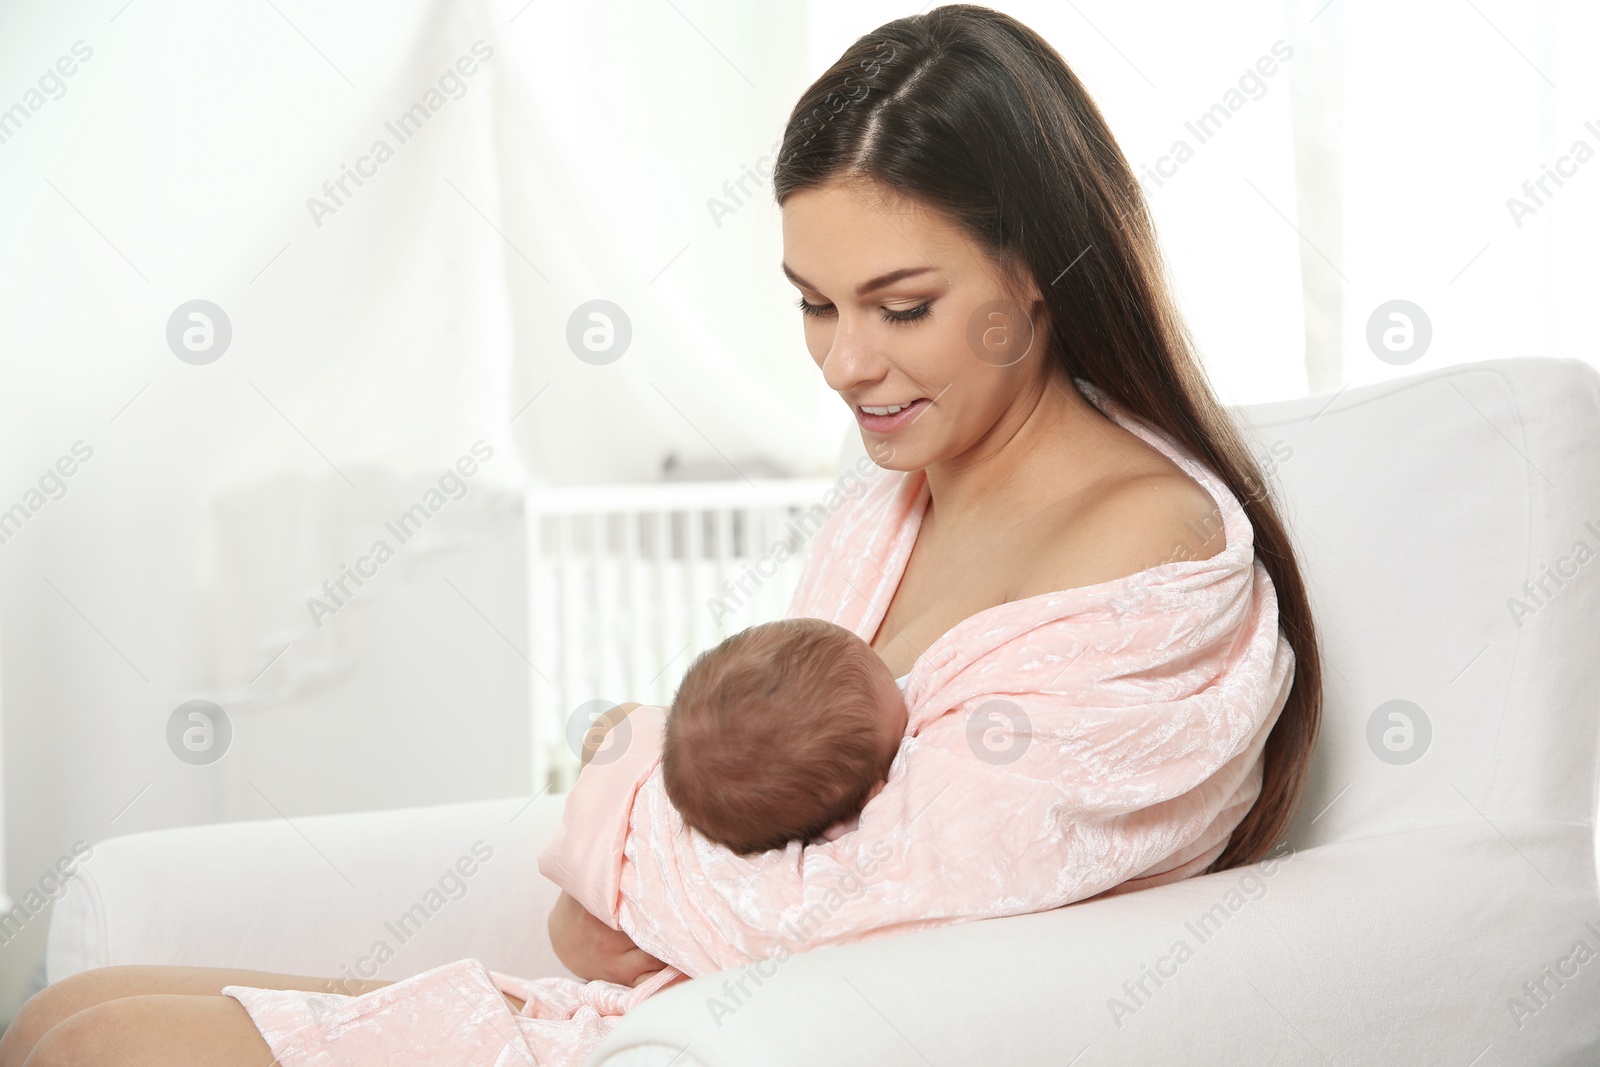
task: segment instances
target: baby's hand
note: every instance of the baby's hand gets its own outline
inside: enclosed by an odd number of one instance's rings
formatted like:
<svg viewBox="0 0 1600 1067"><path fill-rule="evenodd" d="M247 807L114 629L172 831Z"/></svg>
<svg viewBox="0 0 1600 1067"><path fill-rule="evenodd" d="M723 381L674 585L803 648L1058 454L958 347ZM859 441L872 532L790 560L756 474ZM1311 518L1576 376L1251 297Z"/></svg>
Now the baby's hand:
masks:
<svg viewBox="0 0 1600 1067"><path fill-rule="evenodd" d="M580 757L580 768L587 765L602 745L607 734L632 711L643 705L637 701L618 705L598 717L584 735Z"/></svg>

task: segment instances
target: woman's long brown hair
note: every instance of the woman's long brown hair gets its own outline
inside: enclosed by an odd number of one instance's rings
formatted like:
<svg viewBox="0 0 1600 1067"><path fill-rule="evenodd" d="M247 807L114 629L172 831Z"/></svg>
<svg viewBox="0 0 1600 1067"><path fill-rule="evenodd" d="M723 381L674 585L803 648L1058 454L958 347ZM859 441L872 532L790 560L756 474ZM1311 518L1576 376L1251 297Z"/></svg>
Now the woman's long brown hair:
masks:
<svg viewBox="0 0 1600 1067"><path fill-rule="evenodd" d="M1254 529L1254 550L1277 590L1280 626L1295 654L1295 673L1288 699L1267 741L1261 794L1208 872L1254 863L1284 838L1303 791L1322 706L1320 658L1306 590L1290 541L1257 462L1211 389L1171 294L1152 221L1141 188L1094 102L1057 52L1044 39L1011 17L979 5L953 4L888 23L857 40L800 98L788 121L773 177L779 206L794 192L837 180L874 182L950 218L987 251L1004 278L1030 273L1049 310L1049 354L1072 376L1087 379L1137 416L1168 434L1219 475L1243 506Z"/></svg>

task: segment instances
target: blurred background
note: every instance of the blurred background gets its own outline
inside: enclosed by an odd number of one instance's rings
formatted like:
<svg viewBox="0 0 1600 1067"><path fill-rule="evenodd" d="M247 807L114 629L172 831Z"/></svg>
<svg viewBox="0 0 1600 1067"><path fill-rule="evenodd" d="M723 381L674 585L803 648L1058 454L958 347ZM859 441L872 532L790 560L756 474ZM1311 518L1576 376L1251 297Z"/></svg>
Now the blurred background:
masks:
<svg viewBox="0 0 1600 1067"><path fill-rule="evenodd" d="M461 801L565 788L582 728L614 700L664 700L695 652L734 630L782 614L805 551L805 516L827 499L856 431L805 351L767 177L791 105L854 38L918 7L875 0L615 0L573 5L544 0L112 0L78 3L0 2L0 668L5 906L0 918L0 1020L38 984L50 903L81 848L112 835L186 824ZM1226 3L1021 0L994 4L1049 38L1093 93L1146 186L1179 296L1221 399L1239 405L1325 392L1452 363L1526 354L1596 360L1592 326L1600 141L1599 10L1577 0L1230 0Z"/></svg>

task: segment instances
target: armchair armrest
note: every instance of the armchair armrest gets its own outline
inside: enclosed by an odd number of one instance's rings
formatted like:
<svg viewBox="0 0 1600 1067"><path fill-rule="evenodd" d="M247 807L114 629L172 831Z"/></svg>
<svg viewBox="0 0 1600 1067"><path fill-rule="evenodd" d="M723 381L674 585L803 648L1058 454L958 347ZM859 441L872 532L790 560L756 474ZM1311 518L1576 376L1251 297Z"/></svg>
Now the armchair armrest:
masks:
<svg viewBox="0 0 1600 1067"><path fill-rule="evenodd" d="M724 972L671 988L637 1008L594 1054L590 1064L621 1067L693 1067L718 1064L786 1065L916 1063L1096 1064L1147 1063L1324 1063L1563 1064L1595 1061L1600 1045L1600 975L1573 972L1575 942L1600 947L1600 915L1587 825L1496 822L1517 848L1480 820L1448 823L1348 840L1294 853L1271 869L1258 865L1032 915L984 921L796 955L783 963ZM1530 997L1524 983L1545 981L1543 1001ZM1566 970L1560 988L1543 976Z"/></svg>
<svg viewBox="0 0 1600 1067"><path fill-rule="evenodd" d="M475 955L492 969L525 977L569 974L549 949L545 922L559 890L537 871L537 855L559 824L563 798L544 796L349 814L206 825L125 835L97 843L54 907L48 936L47 973L51 982L92 967L137 963L233 967L317 976L396 979L454 960Z"/></svg>
<svg viewBox="0 0 1600 1067"><path fill-rule="evenodd" d="M1493 829L1480 820L1441 823L1328 844L1264 864L1032 915L984 921L798 954L787 960L708 976L665 991L632 1012L590 1059L602 1067L915 1062L1081 1063L1162 1062L1431 1062L1551 1065L1590 1061L1600 1047L1600 983L1581 969L1600 959L1600 927L1590 826L1500 819ZM537 872L536 856L559 824L562 798L538 797L378 812L212 825L128 835L97 843L54 908L47 968L52 981L90 967L131 962L227 966L311 975L398 978L468 955L520 977L567 974L549 949L544 923L558 890Z"/></svg>

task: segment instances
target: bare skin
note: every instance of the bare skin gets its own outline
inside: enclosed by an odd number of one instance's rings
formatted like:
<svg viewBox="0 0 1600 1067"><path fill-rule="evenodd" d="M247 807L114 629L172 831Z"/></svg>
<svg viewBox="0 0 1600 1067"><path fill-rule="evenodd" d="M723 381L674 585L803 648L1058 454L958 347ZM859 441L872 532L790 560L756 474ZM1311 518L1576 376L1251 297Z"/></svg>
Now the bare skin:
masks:
<svg viewBox="0 0 1600 1067"><path fill-rule="evenodd" d="M249 970L166 966L112 966L84 972L54 984L29 999L0 1039L0 1067L44 1067L59 1064L161 1065L179 1063L267 1067L274 1062L271 1051L238 1001L221 993L223 986L236 985L358 995L391 983L376 980L326 979ZM521 1000L505 996L513 1010L520 1010Z"/></svg>
<svg viewBox="0 0 1600 1067"><path fill-rule="evenodd" d="M931 498L906 569L872 645L896 677L902 674L948 629L980 610L1036 595L1114 580L1164 562L1209 558L1225 547L1219 514L1209 493L1157 450L1098 411L1044 352L1049 320L1037 286L1030 279L1014 297L977 245L943 217L876 189L832 185L792 195L784 208L785 272L817 313L804 316L806 344L828 383L852 409L929 401L908 423L883 434L862 426L863 443L880 467L926 471ZM859 290L871 280L899 271L918 271L866 292ZM984 314L998 300L1010 304L1010 315ZM975 349L971 324L977 319L986 329Z"/></svg>
<svg viewBox="0 0 1600 1067"><path fill-rule="evenodd" d="M267 1066L273 1055L238 1001L221 993L222 986L235 985L357 994L388 984L380 981L348 982L246 970L151 966L119 966L87 971L49 986L28 1000L0 1039L0 1067L112 1063L140 1066L179 1062Z"/></svg>
<svg viewBox="0 0 1600 1067"><path fill-rule="evenodd" d="M1098 412L1035 347L1015 362L978 354L969 344L968 326L989 301L1012 298L980 250L944 218L879 192L832 185L792 195L784 208L784 267L805 300L822 311L804 318L806 344L828 383L851 408L928 401L914 420L888 434L861 430L868 452L885 469L927 471L931 500L905 572L871 645L895 676L903 675L935 640L976 611L1043 593L1105 582L1173 560L1210 558L1226 546L1211 496L1160 453ZM268 1067L272 1054L237 1001L219 994L225 984L356 993L387 983L334 987L332 980L257 972L168 967L103 968L59 983L33 997L0 1041L0 1067L192 1063ZM577 975L636 985L663 966L562 893L548 919L557 957ZM1030 281L1002 335L1008 339L1048 330L1044 304ZM608 729L638 705L620 705L586 740L585 763ZM892 270L922 271L863 294L858 287ZM896 323L885 317L915 315L926 304L927 314Z"/></svg>

